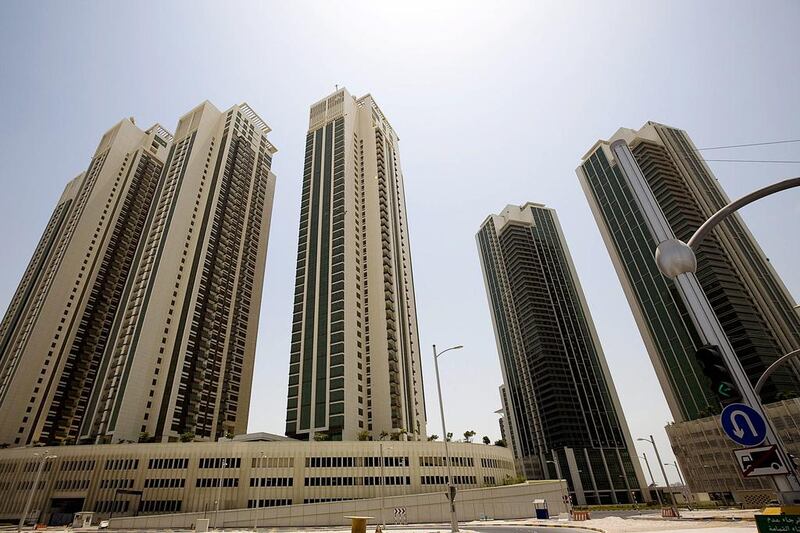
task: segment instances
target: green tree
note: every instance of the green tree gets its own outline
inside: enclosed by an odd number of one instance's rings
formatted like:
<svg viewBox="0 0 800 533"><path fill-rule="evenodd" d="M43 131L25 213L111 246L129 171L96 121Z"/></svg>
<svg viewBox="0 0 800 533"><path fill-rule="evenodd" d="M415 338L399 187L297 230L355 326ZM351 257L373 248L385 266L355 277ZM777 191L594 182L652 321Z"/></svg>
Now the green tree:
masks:
<svg viewBox="0 0 800 533"><path fill-rule="evenodd" d="M140 443L152 442L151 441L150 436L148 432L146 431L142 431L139 436L138 441Z"/></svg>
<svg viewBox="0 0 800 533"><path fill-rule="evenodd" d="M445 439L447 442L451 442L452 440L453 434L452 432L448 432L446 435Z"/></svg>
<svg viewBox="0 0 800 533"><path fill-rule="evenodd" d="M370 434L368 430L361 430L357 435L357 440L360 441L366 441L370 440Z"/></svg>
<svg viewBox="0 0 800 533"><path fill-rule="evenodd" d="M314 441L326 441L330 440L329 437L328 433L324 431L319 431L321 432L315 432L314 435Z"/></svg>
<svg viewBox="0 0 800 533"><path fill-rule="evenodd" d="M500 439L496 441L495 441L494 445L496 446L503 447L507 447L506 441L504 439Z"/></svg>
<svg viewBox="0 0 800 533"><path fill-rule="evenodd" d="M432 441L437 441L439 438L439 436L435 434L431 434L433 435L428 436L427 441L431 442Z"/></svg>
<svg viewBox="0 0 800 533"><path fill-rule="evenodd" d="M195 438L195 433L190 431L189 431L182 433L180 436L180 441L185 443L188 442L193 442Z"/></svg>
<svg viewBox="0 0 800 533"><path fill-rule="evenodd" d="M484 436L482 440L485 445L489 445L491 443L491 439L487 436Z"/></svg>
<svg viewBox="0 0 800 533"><path fill-rule="evenodd" d="M472 443L472 438L475 436L476 432L472 430L469 430L464 432L464 441L468 443Z"/></svg>
<svg viewBox="0 0 800 533"><path fill-rule="evenodd" d="M394 441L398 441L403 440L402 437L406 435L407 435L407 431L404 429L400 429L400 430L391 434L390 440Z"/></svg>
<svg viewBox="0 0 800 533"><path fill-rule="evenodd" d="M384 430L380 432L379 440L382 440L387 439L385 438L389 436L389 433L386 431Z"/></svg>

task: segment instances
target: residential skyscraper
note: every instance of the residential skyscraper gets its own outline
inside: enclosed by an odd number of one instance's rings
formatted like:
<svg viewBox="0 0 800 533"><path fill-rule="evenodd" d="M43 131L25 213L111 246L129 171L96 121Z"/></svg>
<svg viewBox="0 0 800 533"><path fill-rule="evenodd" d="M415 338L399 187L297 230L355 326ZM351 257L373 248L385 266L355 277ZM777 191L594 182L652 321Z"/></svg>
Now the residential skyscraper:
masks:
<svg viewBox="0 0 800 533"><path fill-rule="evenodd" d="M638 461L634 461L635 450L591 316L555 211L540 204L528 203L521 206L508 205L500 214L488 217L476 235L501 363L504 385L501 389L505 429L520 469L530 479L559 477L567 480L578 504L626 503L650 498Z"/></svg>
<svg viewBox="0 0 800 533"><path fill-rule="evenodd" d="M304 440L324 432L331 440L355 440L362 431L377 437L382 433L400 433L411 439L424 438L426 421L416 311L403 182L398 153L398 137L370 94L357 99L342 88L311 106L305 153L289 375L286 435Z"/></svg>
<svg viewBox="0 0 800 533"><path fill-rule="evenodd" d="M600 141L585 155L577 173L605 242L676 422L691 420L719 412L721 406L710 390L694 355L700 343L695 327L687 316L684 303L675 291L673 282L659 273L654 261L655 241L631 194L629 181L617 164L610 149L610 143L619 139L625 140L677 238L687 241L698 227L715 212L730 201L685 131L648 121L640 130L620 129L609 141ZM756 382L766 368L780 356L800 346L800 318L794 309L794 301L739 215L733 214L705 239L697 252L697 277L752 383ZM762 398L769 402L800 392L797 367L787 366L774 374L763 389Z"/></svg>
<svg viewBox="0 0 800 533"><path fill-rule="evenodd" d="M137 441L144 435L157 440L177 440L184 432L209 437L246 431L257 324L274 183L270 168L274 148L265 137L269 129L245 103L222 114L206 101L180 120L175 139L158 125L144 132L125 119L104 135L88 169L66 187L0 327L0 418L9 422L0 429L0 441L10 445Z"/></svg>
<svg viewBox="0 0 800 533"><path fill-rule="evenodd" d="M650 121L639 130L619 129L609 141L598 141L585 156L577 172L676 423L666 427L674 451L692 491L707 492L720 501L736 500L750 504L762 504L774 498L774 486L768 478L742 478L732 456L733 443L723 437L718 415L721 407L694 355L702 343L673 281L659 274L653 257L657 244L647 220L635 201L630 188L637 180L627 176L615 158L610 144L622 139L645 178L657 203L677 238L687 242L701 224L730 201L686 132ZM697 252L697 278L744 369L753 385L776 358L800 347L800 321L791 296L739 215L735 213L719 225L701 244ZM761 390L762 402L773 402L800 394L797 363L777 370ZM766 410L780 432L795 414L776 402ZM791 425L800 426L800 418L795 417Z"/></svg>

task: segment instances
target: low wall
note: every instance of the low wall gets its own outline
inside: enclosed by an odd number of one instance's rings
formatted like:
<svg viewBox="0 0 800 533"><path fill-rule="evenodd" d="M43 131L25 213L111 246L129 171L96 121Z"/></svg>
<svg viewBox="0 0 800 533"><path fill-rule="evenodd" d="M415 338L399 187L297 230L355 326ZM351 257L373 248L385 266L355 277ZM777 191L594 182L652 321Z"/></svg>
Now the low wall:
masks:
<svg viewBox="0 0 800 533"><path fill-rule="evenodd" d="M205 513L212 528L252 528L255 519L261 527L327 526L350 524L345 516L355 515L375 517L368 523L375 524L380 522L381 498L373 498L338 502L220 511L216 514L212 511ZM548 480L544 481L530 481L522 484L458 491L456 498L456 509L459 520L476 520L486 516L497 519L525 518L534 516L533 499L546 499L551 515L566 511L562 499L564 481ZM386 497L383 505L386 524L394 523L394 508L405 507L407 523L424 523L449 522L449 505L445 492ZM109 529L189 529L205 514L201 512L179 514L113 518L110 522Z"/></svg>

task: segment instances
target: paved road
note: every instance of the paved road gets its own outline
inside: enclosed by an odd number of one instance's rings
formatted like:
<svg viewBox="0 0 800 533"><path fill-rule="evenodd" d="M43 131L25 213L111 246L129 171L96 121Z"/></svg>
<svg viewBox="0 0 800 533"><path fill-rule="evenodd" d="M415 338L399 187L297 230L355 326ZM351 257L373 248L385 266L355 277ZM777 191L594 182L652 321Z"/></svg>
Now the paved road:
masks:
<svg viewBox="0 0 800 533"><path fill-rule="evenodd" d="M481 533L586 533L587 530L577 528L557 527L535 526L487 526L481 525L477 526L469 525L465 525L464 528Z"/></svg>

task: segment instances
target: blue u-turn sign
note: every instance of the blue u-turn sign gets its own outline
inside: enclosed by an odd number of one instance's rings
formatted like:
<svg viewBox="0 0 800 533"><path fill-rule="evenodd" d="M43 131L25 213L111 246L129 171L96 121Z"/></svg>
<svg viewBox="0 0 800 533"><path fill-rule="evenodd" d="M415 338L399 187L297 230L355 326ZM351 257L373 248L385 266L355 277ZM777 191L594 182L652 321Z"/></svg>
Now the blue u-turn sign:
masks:
<svg viewBox="0 0 800 533"><path fill-rule="evenodd" d="M749 406L741 403L735 403L725 407L721 415L721 422L723 429L728 437L735 442L743 446L755 446L763 442L766 436L766 424L763 418L759 413Z"/></svg>

